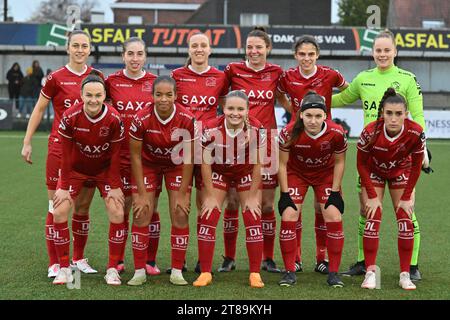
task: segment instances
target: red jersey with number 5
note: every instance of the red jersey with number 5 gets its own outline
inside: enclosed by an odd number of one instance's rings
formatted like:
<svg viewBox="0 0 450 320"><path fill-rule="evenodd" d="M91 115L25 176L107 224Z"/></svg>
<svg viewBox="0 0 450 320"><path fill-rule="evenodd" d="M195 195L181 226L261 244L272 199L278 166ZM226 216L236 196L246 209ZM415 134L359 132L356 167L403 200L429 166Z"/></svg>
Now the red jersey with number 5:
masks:
<svg viewBox="0 0 450 320"><path fill-rule="evenodd" d="M280 66L267 63L263 69L256 71L248 66L247 61L235 62L231 63L225 68L225 72L230 82L232 90L240 90L246 93L249 99L249 115L259 120L266 129L273 129L277 128L275 113L275 96L279 78L283 71Z"/></svg>
<svg viewBox="0 0 450 320"><path fill-rule="evenodd" d="M199 73L192 69L190 65L188 67L184 67L173 70L171 77L177 82L177 102L194 114L196 120L204 122L217 117L218 98L227 94L229 85L227 78L223 72L213 67L209 67L206 71Z"/></svg>

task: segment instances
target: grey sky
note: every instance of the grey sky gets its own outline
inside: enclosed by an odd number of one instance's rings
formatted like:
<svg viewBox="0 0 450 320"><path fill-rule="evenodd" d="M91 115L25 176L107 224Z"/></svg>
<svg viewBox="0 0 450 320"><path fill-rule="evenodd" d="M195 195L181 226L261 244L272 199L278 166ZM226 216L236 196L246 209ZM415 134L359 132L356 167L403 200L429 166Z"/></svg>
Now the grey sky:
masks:
<svg viewBox="0 0 450 320"><path fill-rule="evenodd" d="M27 20L32 14L40 4L41 0L8 0L9 16L14 17L14 22L23 22ZM98 5L94 8L101 10L105 12L105 22L113 22L113 15L112 11L109 6L116 1L114 0L97 0ZM337 11L337 4L339 0L332 0L332 23L338 22ZM3 1L0 1L2 3L1 7L3 10ZM160 2L164 2L163 0Z"/></svg>

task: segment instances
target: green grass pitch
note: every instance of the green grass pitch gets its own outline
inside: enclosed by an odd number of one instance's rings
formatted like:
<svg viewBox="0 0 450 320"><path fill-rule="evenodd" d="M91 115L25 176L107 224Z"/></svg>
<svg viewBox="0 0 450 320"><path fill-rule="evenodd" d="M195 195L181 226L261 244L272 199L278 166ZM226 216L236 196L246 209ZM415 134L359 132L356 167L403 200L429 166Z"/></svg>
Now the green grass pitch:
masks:
<svg viewBox="0 0 450 320"><path fill-rule="evenodd" d="M416 211L422 235L422 243L419 263L424 279L417 284L417 290L409 293L398 288L399 264L398 260L395 217L388 196L385 200L379 252L377 262L381 269L381 290L364 290L360 288L363 277L343 278L346 286L341 289L331 289L326 284L326 276L313 272L315 256L314 225L314 215L312 211L312 189L308 192L303 217L303 250L304 272L299 274L297 286L289 288L280 288L277 283L281 275L261 272L266 286L262 289L251 289L248 285L248 262L245 247L243 223L241 218L237 255L237 270L224 274L215 273L212 285L205 288L196 288L191 285L184 287L177 287L170 284L168 275L164 273L155 277L148 277L147 283L140 287L129 287L125 283L134 275L130 240L127 245L126 270L122 277L123 285L119 287L108 287L103 280L107 259L108 221L101 198L96 196L91 208L91 229L85 254L93 266L100 271L95 275L81 275L81 290L69 290L64 286L53 286L47 276L47 260L44 235L44 227L47 208L45 181L45 160L47 149L46 134L37 134L33 142L33 165L24 164L20 156L23 132L0 132L1 173L0 196L1 217L0 222L0 299L160 299L164 300L179 299L271 299L355 299L359 300L382 299L450 299L449 254L450 204L449 191L450 173L448 161L450 157L450 141L429 141L429 146L433 153L433 167L435 171L431 176L422 175L416 189ZM357 252L358 200L355 188L356 175L355 156L356 145L354 141L350 143L343 186L346 209L344 220L345 241L341 270L345 269L355 261ZM162 271L170 266L170 223L167 210L167 198L165 192L161 196L159 207L161 218L161 237L157 262ZM195 208L190 218L191 234L187 256L188 270L184 277L191 283L197 278L193 271L197 258L197 250ZM218 237L213 265L215 270L220 265L223 251L222 221L220 221L217 233ZM282 267L282 262L277 235L275 250L275 260ZM277 228L280 221L277 215Z"/></svg>

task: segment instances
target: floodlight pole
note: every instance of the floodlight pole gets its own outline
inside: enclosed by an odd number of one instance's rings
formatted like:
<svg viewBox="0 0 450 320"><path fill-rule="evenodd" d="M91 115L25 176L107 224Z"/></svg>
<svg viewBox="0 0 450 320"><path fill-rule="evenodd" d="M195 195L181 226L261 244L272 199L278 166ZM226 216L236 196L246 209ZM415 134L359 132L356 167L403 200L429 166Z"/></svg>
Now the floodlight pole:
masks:
<svg viewBox="0 0 450 320"><path fill-rule="evenodd" d="M4 0L4 22L8 21L7 20L8 12L8 1L6 0Z"/></svg>

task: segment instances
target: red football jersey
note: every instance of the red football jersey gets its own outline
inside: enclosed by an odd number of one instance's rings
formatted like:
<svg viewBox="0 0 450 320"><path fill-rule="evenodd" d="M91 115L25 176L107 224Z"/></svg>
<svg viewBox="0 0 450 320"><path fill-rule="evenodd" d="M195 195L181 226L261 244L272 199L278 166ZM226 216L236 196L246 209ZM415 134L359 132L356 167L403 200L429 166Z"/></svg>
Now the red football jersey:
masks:
<svg viewBox="0 0 450 320"><path fill-rule="evenodd" d="M280 78L278 89L280 92L288 94L290 97L293 108L294 116L300 108L301 102L303 98L308 91L312 90L324 97L326 102L328 119L331 119L331 103L332 91L334 87L339 88L345 84L345 80L340 72L328 67L320 65L317 65L316 71L310 75L306 76L300 71L300 67L291 68L283 73ZM295 121L295 117L293 116L291 121Z"/></svg>
<svg viewBox="0 0 450 320"><path fill-rule="evenodd" d="M129 133L132 138L143 142L142 151L142 157L143 165L154 167L155 165L164 167L178 165L182 154L176 147L182 141L187 141L195 139L195 118L189 111L177 103L175 103L174 111L168 119L162 120L153 108L142 110L137 113L132 122ZM184 129L183 135L172 138L172 134L181 133L176 129ZM175 158L177 163L172 162L172 153Z"/></svg>
<svg viewBox="0 0 450 320"><path fill-rule="evenodd" d="M280 150L282 151L289 152L289 159L287 165L287 171L300 176L311 183L311 185L320 185L324 174L328 175L333 174L335 158L334 155L347 151L347 140L342 127L329 120L324 122L324 127L317 135L313 136L305 131L301 132L296 141L288 147L285 145L290 139L295 122L292 122L282 129L279 136Z"/></svg>
<svg viewBox="0 0 450 320"><path fill-rule="evenodd" d="M419 154L424 152L425 135L421 126L415 122L406 118L402 130L396 137L389 137L385 129L384 120L380 119L367 125L362 132L358 141L357 148L361 151L369 154L367 166L370 171L382 178L387 179L395 178L404 172L404 169L411 167L411 154L415 153ZM368 144L374 134L378 135L375 141L366 151L365 146Z"/></svg>
<svg viewBox="0 0 450 320"><path fill-rule="evenodd" d="M213 67L208 67L208 69L201 73L197 73L190 65L188 67L184 67L173 70L171 77L177 82L177 102L194 114L197 121L207 122L207 121L216 117L217 115L218 98L227 94L229 85L228 80L223 72Z"/></svg>
<svg viewBox="0 0 450 320"><path fill-rule="evenodd" d="M234 133L227 129L225 123L225 116L223 115L208 122L203 129L202 142L202 146L213 151L212 155L214 159L212 166L213 171L221 174L235 176L248 174L252 172L254 163L257 163L258 149L266 146L267 140L266 130L262 126L261 122L253 117L249 117L250 131L246 130L240 130Z"/></svg>
<svg viewBox="0 0 450 320"><path fill-rule="evenodd" d="M68 65L66 65L48 75L45 84L41 90L41 94L48 99L52 101L54 112L54 119L50 136L52 138L58 138L58 127L62 118L63 113L72 106L81 102L81 81L94 69L88 65L83 73L78 73L70 69Z"/></svg>
<svg viewBox="0 0 450 320"><path fill-rule="evenodd" d="M71 154L64 155L63 163L67 159L69 164L66 169L73 170L84 175L93 176L97 175L108 169L113 164L111 163L113 144L121 142L124 138L124 129L123 124L117 111L113 108L105 104L100 115L94 119L87 115L83 109L83 103L79 103L68 109L64 113L58 129L58 133L72 142ZM61 177L64 186L67 181L67 172L61 171ZM120 181L120 175L113 178Z"/></svg>
<svg viewBox="0 0 450 320"><path fill-rule="evenodd" d="M121 162L126 165L130 165L129 137L128 132L132 121L137 112L152 105L153 101L152 88L156 76L150 72L146 72L142 77L134 79L127 76L124 70L120 70L109 76L108 77L105 82L106 83L107 95L111 100L113 107L119 112L125 128L125 138L122 142L121 151Z"/></svg>
<svg viewBox="0 0 450 320"><path fill-rule="evenodd" d="M231 90L242 90L249 96L249 115L259 120L266 129L277 129L275 113L275 94L277 89L279 78L283 71L280 66L267 63L263 69L256 71L248 66L247 61L230 63L225 69L225 73L231 85Z"/></svg>

